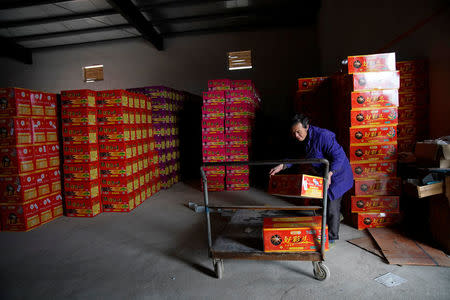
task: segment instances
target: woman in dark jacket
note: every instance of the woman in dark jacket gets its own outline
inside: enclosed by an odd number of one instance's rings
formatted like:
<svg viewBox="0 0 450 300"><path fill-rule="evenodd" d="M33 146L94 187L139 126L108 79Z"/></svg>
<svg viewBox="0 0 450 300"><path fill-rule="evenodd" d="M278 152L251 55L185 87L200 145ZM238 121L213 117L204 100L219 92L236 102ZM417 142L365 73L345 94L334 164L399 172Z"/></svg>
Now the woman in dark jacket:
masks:
<svg viewBox="0 0 450 300"><path fill-rule="evenodd" d="M332 243L339 238L340 210L342 197L353 185L353 173L348 159L343 149L338 143L333 132L309 124L309 120L304 114L296 114L292 120L291 127L291 132L294 137L304 148L305 154L305 158L325 158L330 162L330 166L328 186L328 205L327 220L329 241ZM283 170L293 166L289 164L281 164L271 169L270 174L271 176ZM320 164L313 164L313 166L319 174L323 174Z"/></svg>

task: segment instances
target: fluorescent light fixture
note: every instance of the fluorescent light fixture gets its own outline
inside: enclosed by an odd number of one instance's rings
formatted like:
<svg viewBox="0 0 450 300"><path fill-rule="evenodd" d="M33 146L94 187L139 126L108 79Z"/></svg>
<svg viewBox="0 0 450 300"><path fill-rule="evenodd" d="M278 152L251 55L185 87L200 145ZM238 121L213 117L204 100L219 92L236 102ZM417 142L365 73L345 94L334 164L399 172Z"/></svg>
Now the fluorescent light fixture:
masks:
<svg viewBox="0 0 450 300"><path fill-rule="evenodd" d="M85 66L84 69L99 68L101 67L102 69L103 65L92 65L90 66Z"/></svg>
<svg viewBox="0 0 450 300"><path fill-rule="evenodd" d="M241 67L230 67L229 70L233 70L246 69L250 69L253 67L251 66L245 66Z"/></svg>

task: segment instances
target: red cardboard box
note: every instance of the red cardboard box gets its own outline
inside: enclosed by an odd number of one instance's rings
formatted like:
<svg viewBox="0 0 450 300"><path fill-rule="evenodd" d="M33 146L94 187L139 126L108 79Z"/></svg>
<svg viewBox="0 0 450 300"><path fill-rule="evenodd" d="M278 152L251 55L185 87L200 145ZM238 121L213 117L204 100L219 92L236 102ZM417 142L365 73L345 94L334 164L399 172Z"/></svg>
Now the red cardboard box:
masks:
<svg viewBox="0 0 450 300"><path fill-rule="evenodd" d="M84 199L94 199L100 196L99 180L92 181L65 181L64 183L65 199L73 199L77 200Z"/></svg>
<svg viewBox="0 0 450 300"><path fill-rule="evenodd" d="M48 163L50 168L55 167L59 167L60 163L60 153L59 144L47 144Z"/></svg>
<svg viewBox="0 0 450 300"><path fill-rule="evenodd" d="M384 143L395 142L397 138L396 129L396 125L390 125L386 126L372 126L350 127L350 144L377 144Z"/></svg>
<svg viewBox="0 0 450 300"><path fill-rule="evenodd" d="M31 116L31 110L30 91L25 89L17 88L0 88L0 116L10 117L15 116Z"/></svg>
<svg viewBox="0 0 450 300"><path fill-rule="evenodd" d="M129 176L127 177L107 177L109 178L102 177L101 180L102 191L102 195L112 195L125 194L130 193L134 191L134 180L133 176ZM138 185L139 183L139 176L137 175L136 176Z"/></svg>
<svg viewBox="0 0 450 300"><path fill-rule="evenodd" d="M129 93L124 90L103 90L105 91L101 91L97 92L97 106L101 107L105 107L116 106L128 107L129 103Z"/></svg>
<svg viewBox="0 0 450 300"><path fill-rule="evenodd" d="M63 164L64 180L67 181L94 181L99 179L99 167L97 163L78 163L74 164Z"/></svg>
<svg viewBox="0 0 450 300"><path fill-rule="evenodd" d="M56 109L57 103L57 99L56 94L48 93L44 93L44 113L46 117L56 117L57 115Z"/></svg>
<svg viewBox="0 0 450 300"><path fill-rule="evenodd" d="M36 174L32 173L29 173L25 175L0 175L0 195L2 203L21 203L33 200L37 198Z"/></svg>
<svg viewBox="0 0 450 300"><path fill-rule="evenodd" d="M428 102L428 95L427 93L422 91L423 92L400 92L399 95L399 106L402 107L409 107L426 106Z"/></svg>
<svg viewBox="0 0 450 300"><path fill-rule="evenodd" d="M102 198L103 211L106 212L128 212L134 209L135 207L135 197L133 193L128 194L130 195L102 195L101 200Z"/></svg>
<svg viewBox="0 0 450 300"><path fill-rule="evenodd" d="M102 108L98 108L97 111L97 120L99 125L109 125L128 124L129 122L129 113L127 108L119 107L104 107ZM139 117L140 119L140 115L138 113Z"/></svg>
<svg viewBox="0 0 450 300"><path fill-rule="evenodd" d="M414 152L416 142L416 138L414 137L408 137L404 138L399 138L398 141L398 152Z"/></svg>
<svg viewBox="0 0 450 300"><path fill-rule="evenodd" d="M249 180L249 176L247 175L236 176L232 175L227 175L225 180L226 182L226 189L229 190L248 190L250 187Z"/></svg>
<svg viewBox="0 0 450 300"><path fill-rule="evenodd" d="M376 161L393 160L397 159L397 143L390 143L388 144L381 144L365 145L363 144L350 146L350 162L365 161Z"/></svg>
<svg viewBox="0 0 450 300"><path fill-rule="evenodd" d="M235 147L226 147L226 161L231 162L237 162L248 161L249 159L249 152L248 147L243 147L239 148Z"/></svg>
<svg viewBox="0 0 450 300"><path fill-rule="evenodd" d="M242 166L227 166L226 169L226 175L229 176L248 176L249 174L249 167L248 165L244 165Z"/></svg>
<svg viewBox="0 0 450 300"><path fill-rule="evenodd" d="M225 112L226 118L239 118L237 119L244 118L253 118L254 116L254 112L255 110L253 105L248 103L240 103L236 104L230 104L226 105Z"/></svg>
<svg viewBox="0 0 450 300"><path fill-rule="evenodd" d="M393 52L391 53L387 53L367 55L351 56L348 57L348 73L351 74L359 72L370 72L391 71L395 71L396 69L395 53Z"/></svg>
<svg viewBox="0 0 450 300"><path fill-rule="evenodd" d="M377 179L355 179L355 195L358 196L381 195L391 195L393 196L400 195L401 191L401 178L379 178Z"/></svg>
<svg viewBox="0 0 450 300"><path fill-rule="evenodd" d="M62 132L64 144L97 144L97 126L72 126L68 127L63 127ZM103 129L107 126L100 126L98 130Z"/></svg>
<svg viewBox="0 0 450 300"><path fill-rule="evenodd" d="M237 133L248 132L251 130L252 124L251 120L248 118L244 118L236 119L238 118L234 118L230 119L225 119L225 133Z"/></svg>
<svg viewBox="0 0 450 300"><path fill-rule="evenodd" d="M213 177L212 176L208 178L207 179L208 192L219 191L224 191L225 189L225 178L221 176ZM203 192L203 181L201 185Z"/></svg>
<svg viewBox="0 0 450 300"><path fill-rule="evenodd" d="M45 171L43 171L39 173L35 173L36 175L36 182L38 197L46 196L47 195L51 193L50 186L49 177L47 172Z"/></svg>
<svg viewBox="0 0 450 300"><path fill-rule="evenodd" d="M405 76L411 77L420 74L427 74L428 70L427 69L427 65L426 61L422 60L414 60L410 61L400 61L396 63L396 67L402 77Z"/></svg>
<svg viewBox="0 0 450 300"><path fill-rule="evenodd" d="M370 108L381 107L394 107L399 106L399 94L397 89L392 89L388 90L376 90L362 91L352 92L351 97L352 109Z"/></svg>
<svg viewBox="0 0 450 300"><path fill-rule="evenodd" d="M374 125L383 125L390 124L394 125L398 123L398 113L396 107L389 108L381 108L359 109L355 109L351 110L351 126Z"/></svg>
<svg viewBox="0 0 450 300"><path fill-rule="evenodd" d="M58 140L57 123L57 119L55 118L47 118L46 117L45 122L46 142L48 143L53 142L57 142Z"/></svg>
<svg viewBox="0 0 450 300"><path fill-rule="evenodd" d="M364 212L373 213L399 213L399 196L351 196L351 213L360 213Z"/></svg>
<svg viewBox="0 0 450 300"><path fill-rule="evenodd" d="M11 174L18 174L23 173L30 172L34 171L36 167L35 164L34 151L34 147L30 145L30 146L4 147L0 147L0 158L1 162L0 167L1 173L2 175Z"/></svg>
<svg viewBox="0 0 450 300"><path fill-rule="evenodd" d="M416 123L400 123L402 124L398 124L397 128L398 138L416 138L418 133L418 129L420 129ZM423 131L423 127L421 129L422 133Z"/></svg>
<svg viewBox="0 0 450 300"><path fill-rule="evenodd" d="M202 106L202 118L203 120L214 119L220 119L225 117L225 106L223 105L214 105L208 104Z"/></svg>
<svg viewBox="0 0 450 300"><path fill-rule="evenodd" d="M49 222L54 219L53 218L53 213L51 197L49 196L45 196L38 199L39 212L40 222L41 225Z"/></svg>
<svg viewBox="0 0 450 300"><path fill-rule="evenodd" d="M377 161L375 162L351 162L352 170L355 178L370 178L391 177L395 177L397 172L397 161Z"/></svg>
<svg viewBox="0 0 450 300"><path fill-rule="evenodd" d="M128 144L124 142L112 143L107 142L109 143L101 143L99 146L99 151L100 159L103 160L114 160L129 159L133 157L133 155L132 150L133 152L132 144Z"/></svg>
<svg viewBox="0 0 450 300"><path fill-rule="evenodd" d="M99 126L98 129L98 138L100 142L117 142L130 141L130 128L127 126L123 125L119 125L113 126L110 125L106 126Z"/></svg>
<svg viewBox="0 0 450 300"><path fill-rule="evenodd" d="M255 90L254 84L253 84L252 80L232 80L231 83L231 89L234 90L243 90L241 89L250 90Z"/></svg>
<svg viewBox="0 0 450 300"><path fill-rule="evenodd" d="M0 212L2 228L2 231L28 231L40 225L40 222L38 200L34 200L26 203L20 204L0 204Z"/></svg>
<svg viewBox="0 0 450 300"><path fill-rule="evenodd" d="M32 139L33 134L32 127L31 119L23 117L18 117L16 118L0 118L0 146L23 145L32 144L33 140Z"/></svg>
<svg viewBox="0 0 450 300"><path fill-rule="evenodd" d="M241 104L247 103L252 104L255 102L254 99L254 92L247 90L235 90L233 91L227 91L226 94L226 105Z"/></svg>
<svg viewBox="0 0 450 300"><path fill-rule="evenodd" d="M225 154L225 149L221 148L217 149L203 149L203 162L225 162L226 152Z"/></svg>
<svg viewBox="0 0 450 300"><path fill-rule="evenodd" d="M225 92L223 91L210 91L206 92L203 92L203 105L212 104L218 105L219 104L224 105L225 103Z"/></svg>
<svg viewBox="0 0 450 300"><path fill-rule="evenodd" d="M100 197L93 199L84 199L86 200L78 199L66 199L66 206L65 215L69 217L94 217L102 212L101 201Z"/></svg>
<svg viewBox="0 0 450 300"><path fill-rule="evenodd" d="M302 217L280 218L264 218L263 230L264 252L305 252L320 251L321 247L322 216L314 216L312 217ZM325 250L329 250L328 237L328 227L326 227L325 232L326 241L324 241Z"/></svg>
<svg viewBox="0 0 450 300"><path fill-rule="evenodd" d="M35 167L36 170L40 170L47 169L49 166L48 156L47 145L43 144L39 144L41 145L35 145L34 147Z"/></svg>
<svg viewBox="0 0 450 300"><path fill-rule="evenodd" d="M298 81L298 90L301 91L308 91L317 89L323 82L324 81L328 79L328 77L314 77L312 78L299 78Z"/></svg>
<svg viewBox="0 0 450 300"><path fill-rule="evenodd" d="M428 88L428 80L429 79L424 76L418 76L408 77L402 76L400 79L400 85L399 92L425 92Z"/></svg>
<svg viewBox="0 0 450 300"><path fill-rule="evenodd" d="M268 193L274 195L297 197L315 198L320 199L323 197L323 178L321 177L312 176L303 174L304 175L274 175L270 177Z"/></svg>
<svg viewBox="0 0 450 300"><path fill-rule="evenodd" d="M30 99L32 115L35 116L43 117L45 114L44 106L45 104L45 93L38 91L30 91Z"/></svg>
<svg viewBox="0 0 450 300"><path fill-rule="evenodd" d="M390 226L396 224L400 220L400 215L395 213L359 213L354 215L354 221L357 226L357 230L362 230L368 228L376 228Z"/></svg>
<svg viewBox="0 0 450 300"><path fill-rule="evenodd" d="M226 133L225 136L225 143L227 147L246 147L250 146L250 142L251 138L248 132L243 132L239 133Z"/></svg>
<svg viewBox="0 0 450 300"><path fill-rule="evenodd" d="M62 201L62 197L60 193L58 193L50 195L50 199L52 203L52 206L53 218L55 218L59 217L63 215L63 208Z"/></svg>
<svg viewBox="0 0 450 300"><path fill-rule="evenodd" d="M208 120L203 120L202 123L202 130L203 134L223 134L225 128L224 125L224 119L210 119Z"/></svg>
<svg viewBox="0 0 450 300"><path fill-rule="evenodd" d="M209 80L208 83L208 89L209 91L213 91L230 90L231 88L231 80L227 79L218 79L214 80Z"/></svg>
<svg viewBox="0 0 450 300"><path fill-rule="evenodd" d="M82 126L97 125L97 109L93 108L62 108L62 120L63 126Z"/></svg>
<svg viewBox="0 0 450 300"><path fill-rule="evenodd" d="M381 90L388 89L398 89L400 86L400 76L398 71L387 71L385 72L376 72L354 73L353 76L353 85L354 91L379 89Z"/></svg>
<svg viewBox="0 0 450 300"><path fill-rule="evenodd" d="M33 135L33 143L45 143L46 141L46 120L43 118L32 118L31 121L32 121Z"/></svg>
<svg viewBox="0 0 450 300"><path fill-rule="evenodd" d="M98 150L97 145L93 144L80 144L76 145L63 145L64 163L89 163L98 161Z"/></svg>
<svg viewBox="0 0 450 300"><path fill-rule="evenodd" d="M89 107L96 107L96 92L91 90L68 90L66 91L61 91L61 101L62 107L66 108Z"/></svg>
<svg viewBox="0 0 450 300"><path fill-rule="evenodd" d="M203 168L206 176L208 177L206 178L221 177L225 177L225 166L213 166L215 167L209 166L207 166Z"/></svg>
<svg viewBox="0 0 450 300"><path fill-rule="evenodd" d="M400 107L398 111L399 115L398 117L399 123L418 122L423 122L427 120L427 116L428 112L427 107Z"/></svg>

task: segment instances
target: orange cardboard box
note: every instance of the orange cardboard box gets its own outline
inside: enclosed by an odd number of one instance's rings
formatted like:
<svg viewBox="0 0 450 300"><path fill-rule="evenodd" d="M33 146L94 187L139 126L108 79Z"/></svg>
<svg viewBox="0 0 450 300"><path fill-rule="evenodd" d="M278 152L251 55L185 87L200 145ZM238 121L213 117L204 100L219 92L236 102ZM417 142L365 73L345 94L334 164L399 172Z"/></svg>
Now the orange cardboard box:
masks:
<svg viewBox="0 0 450 300"><path fill-rule="evenodd" d="M62 131L63 139L64 144L72 145L79 144L97 144L97 126L70 126L68 127L63 127ZM99 128L104 128L104 126L100 126Z"/></svg>
<svg viewBox="0 0 450 300"><path fill-rule="evenodd" d="M30 99L32 115L35 116L39 116L43 117L45 114L44 105L45 107L45 94L44 92L36 91L30 91Z"/></svg>
<svg viewBox="0 0 450 300"><path fill-rule="evenodd" d="M32 173L21 175L0 175L0 198L2 203L21 203L31 201L37 199L38 195L37 190L36 174Z"/></svg>
<svg viewBox="0 0 450 300"><path fill-rule="evenodd" d="M129 103L129 98L135 99L129 94L132 94L124 90L103 90L105 91L101 91L97 92L97 106L100 107L128 107Z"/></svg>
<svg viewBox="0 0 450 300"><path fill-rule="evenodd" d="M400 195L401 191L401 178L377 178L375 179L355 179L355 195L358 196L383 195L395 196Z"/></svg>
<svg viewBox="0 0 450 300"><path fill-rule="evenodd" d="M61 103L63 108L67 108L88 107L96 107L96 93L95 91L84 89L86 90L73 90L61 91Z"/></svg>
<svg viewBox="0 0 450 300"><path fill-rule="evenodd" d="M69 199L76 200L95 199L100 196L100 187L99 189L100 183L98 179L93 181L64 181L64 188L66 202Z"/></svg>
<svg viewBox="0 0 450 300"><path fill-rule="evenodd" d="M376 161L374 162L351 162L352 170L355 178L370 178L391 177L395 177L397 174L397 161Z"/></svg>
<svg viewBox="0 0 450 300"><path fill-rule="evenodd" d="M385 126L368 126L350 127L350 145L357 144L376 144L394 142L397 140L397 132L396 125L389 125Z"/></svg>
<svg viewBox="0 0 450 300"><path fill-rule="evenodd" d="M34 153L34 147L30 145L26 146L6 147L0 147L0 170L2 175L11 174L18 174L30 172L34 171L36 168Z"/></svg>
<svg viewBox="0 0 450 300"><path fill-rule="evenodd" d="M96 163L74 163L68 163L63 165L64 181L94 181L99 179L99 165Z"/></svg>
<svg viewBox="0 0 450 300"><path fill-rule="evenodd" d="M30 91L25 89L17 88L0 88L0 116L10 117L15 116L31 116L31 110Z"/></svg>
<svg viewBox="0 0 450 300"><path fill-rule="evenodd" d="M400 76L398 71L385 71L381 72L373 72L353 73L353 85L354 91L368 90L379 89L377 90L392 89L399 89L400 85Z"/></svg>
<svg viewBox="0 0 450 300"><path fill-rule="evenodd" d="M5 203L0 204L0 214L2 227L2 231L28 231L40 225L39 206L39 200L34 200L25 203L19 204L13 203L9 204Z"/></svg>
<svg viewBox="0 0 450 300"><path fill-rule="evenodd" d="M355 225L357 225L357 230L362 230L366 228L374 228L385 227L397 224L400 218L400 214L394 213L358 213L353 215Z"/></svg>
<svg viewBox="0 0 450 300"><path fill-rule="evenodd" d="M0 118L0 146L23 145L33 144L33 134L31 118L23 117L16 117L14 118Z"/></svg>
<svg viewBox="0 0 450 300"><path fill-rule="evenodd" d="M323 196L323 178L321 177L307 175L303 174L304 175L274 175L270 177L268 193L273 195L277 195L291 197L299 197L314 198L321 199Z"/></svg>
<svg viewBox="0 0 450 300"><path fill-rule="evenodd" d="M376 125L384 125L389 124L394 125L398 123L398 113L396 107L392 107L388 108L381 108L351 109L351 126Z"/></svg>
<svg viewBox="0 0 450 300"><path fill-rule="evenodd" d="M68 126L97 126L97 109L93 108L86 108L82 107L80 108L62 108L62 119L63 127Z"/></svg>
<svg viewBox="0 0 450 300"><path fill-rule="evenodd" d="M102 195L101 199L102 199L103 212L128 212L134 209L135 207L135 200L136 198L133 192L129 194L125 195Z"/></svg>
<svg viewBox="0 0 450 300"><path fill-rule="evenodd" d="M363 144L351 145L350 148L350 162L367 161L374 161L397 160L397 143L393 143L379 144L367 145Z"/></svg>
<svg viewBox="0 0 450 300"><path fill-rule="evenodd" d="M46 117L56 117L57 115L57 111L56 113L57 107L57 99L56 94L50 93L44 93L44 113Z"/></svg>
<svg viewBox="0 0 450 300"><path fill-rule="evenodd" d="M67 199L66 197L66 206L65 215L69 217L94 217L101 213L102 209L101 200L99 196L94 199L83 200Z"/></svg>
<svg viewBox="0 0 450 300"><path fill-rule="evenodd" d="M264 218L263 230L264 252L313 252L320 251L321 247L322 216L314 216L312 217L306 217ZM324 240L325 250L329 250L328 235L328 226L325 230L326 242Z"/></svg>
<svg viewBox="0 0 450 300"><path fill-rule="evenodd" d="M377 90L361 91L351 92L351 101L352 109L370 108L381 107L394 107L399 106L399 94L397 89L390 89L386 90Z"/></svg>
<svg viewBox="0 0 450 300"><path fill-rule="evenodd" d="M390 53L385 53L368 55L348 56L348 73L351 74L359 72L369 72L392 71L396 71L396 66L395 53L394 52Z"/></svg>
<svg viewBox="0 0 450 300"><path fill-rule="evenodd" d="M399 196L351 196L351 212L354 213L383 213L381 212L388 213L399 213Z"/></svg>

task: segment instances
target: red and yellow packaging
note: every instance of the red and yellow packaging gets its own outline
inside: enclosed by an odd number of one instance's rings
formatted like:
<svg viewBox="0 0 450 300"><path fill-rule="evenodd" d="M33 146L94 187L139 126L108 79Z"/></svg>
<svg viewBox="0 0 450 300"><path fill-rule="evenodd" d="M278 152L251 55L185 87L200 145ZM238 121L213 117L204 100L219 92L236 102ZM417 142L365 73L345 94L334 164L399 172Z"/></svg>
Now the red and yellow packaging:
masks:
<svg viewBox="0 0 450 300"><path fill-rule="evenodd" d="M52 208L53 218L55 218L59 217L63 215L63 211L62 196L60 193L58 193L50 195L50 197L52 204Z"/></svg>
<svg viewBox="0 0 450 300"><path fill-rule="evenodd" d="M134 209L135 207L135 198L134 193L131 193L127 195L102 195L101 199L103 207L103 211L106 212L128 212Z"/></svg>
<svg viewBox="0 0 450 300"><path fill-rule="evenodd" d="M56 117L57 115L56 109L57 103L57 101L56 94L48 93L44 93L44 113L46 117Z"/></svg>
<svg viewBox="0 0 450 300"><path fill-rule="evenodd" d="M45 196L51 193L50 180L49 176L47 171L43 171L39 173L35 173L36 175L36 184L37 188L38 196L39 197Z"/></svg>
<svg viewBox="0 0 450 300"><path fill-rule="evenodd" d="M390 125L386 126L370 126L350 127L350 144L375 144L395 142L397 138L396 129L396 125Z"/></svg>
<svg viewBox="0 0 450 300"><path fill-rule="evenodd" d="M308 91L317 89L324 81L328 79L328 77L314 77L312 78L299 78L298 81L298 91Z"/></svg>
<svg viewBox="0 0 450 300"><path fill-rule="evenodd" d="M214 192L212 191L224 191L225 189L225 177L221 176L208 176L207 181L207 183L208 191ZM203 181L201 186L203 192ZM153 193L153 188L152 191Z"/></svg>
<svg viewBox="0 0 450 300"><path fill-rule="evenodd" d="M40 222L41 225L49 222L54 219L53 218L53 212L52 201L50 195L46 196L45 196L38 199Z"/></svg>
<svg viewBox="0 0 450 300"><path fill-rule="evenodd" d="M248 147L226 147L226 161L229 162L237 162L248 161L249 159L249 151Z"/></svg>
<svg viewBox="0 0 450 300"><path fill-rule="evenodd" d="M31 121L32 121L33 137L33 143L44 143L47 141L46 138L47 135L46 130L46 120L43 118L32 118Z"/></svg>
<svg viewBox="0 0 450 300"><path fill-rule="evenodd" d="M252 80L232 80L231 82L231 86L232 90L244 90L242 89L251 90L255 90L254 84L253 84Z"/></svg>
<svg viewBox="0 0 450 300"><path fill-rule="evenodd" d="M351 93L351 101L352 109L372 108L381 107L394 107L399 106L399 94L397 89L391 89L387 90L379 90L357 91Z"/></svg>
<svg viewBox="0 0 450 300"><path fill-rule="evenodd" d="M225 136L225 143L227 147L246 147L250 146L250 136L248 132L242 132L240 133L226 133Z"/></svg>
<svg viewBox="0 0 450 300"><path fill-rule="evenodd" d="M252 121L248 118L233 118L231 119L225 119L225 132L226 134L233 133L237 133L248 132L251 130L252 126Z"/></svg>
<svg viewBox="0 0 450 300"><path fill-rule="evenodd" d="M36 174L32 173L20 175L0 175L0 192L1 202L6 203L21 203L33 200L38 197L37 191L36 180Z"/></svg>
<svg viewBox="0 0 450 300"><path fill-rule="evenodd" d="M66 181L94 181L99 179L99 167L97 163L74 163L68 163L63 165L64 179Z"/></svg>
<svg viewBox="0 0 450 300"><path fill-rule="evenodd" d="M99 189L100 183L98 179L93 181L65 181L64 184L65 199L79 200L88 199L97 199L100 195L100 187Z"/></svg>
<svg viewBox="0 0 450 300"><path fill-rule="evenodd" d="M60 151L59 144L55 144L57 143L53 144L47 144L48 166L49 165L50 168L57 167L59 167L60 163Z"/></svg>
<svg viewBox="0 0 450 300"><path fill-rule="evenodd" d="M63 145L64 163L90 163L98 161L98 149L96 144L79 144L77 145Z"/></svg>
<svg viewBox="0 0 450 300"><path fill-rule="evenodd" d="M97 109L93 108L62 108L62 120L63 126L97 126Z"/></svg>
<svg viewBox="0 0 450 300"><path fill-rule="evenodd" d="M396 69L395 53L394 52L390 53L385 53L368 55L348 56L348 73L351 74L361 72L370 72L391 71L395 71Z"/></svg>
<svg viewBox="0 0 450 300"><path fill-rule="evenodd" d="M243 118L253 118L254 116L254 111L255 109L253 105L249 103L234 103L226 105L225 112L226 119L227 118L238 118L236 119Z"/></svg>
<svg viewBox="0 0 450 300"><path fill-rule="evenodd" d="M226 189L229 190L247 190L250 188L249 177L248 175L242 175L238 176L234 175L227 175L225 179L226 185Z"/></svg>
<svg viewBox="0 0 450 300"><path fill-rule="evenodd" d="M39 206L39 200L34 200L28 202L19 204L15 203L8 204L6 203L0 203L0 214L2 227L2 231L28 231L40 225Z"/></svg>
<svg viewBox="0 0 450 300"><path fill-rule="evenodd" d="M278 195L295 197L299 197L314 198L321 199L323 196L323 178L321 177L307 175L303 174L299 175L274 175L270 177L268 193L274 195Z"/></svg>
<svg viewBox="0 0 450 300"><path fill-rule="evenodd" d="M97 144L97 126L71 126L69 127L63 127L62 130L63 140L64 144ZM100 130L107 126L100 126L99 129Z"/></svg>
<svg viewBox="0 0 450 300"><path fill-rule="evenodd" d="M351 126L375 125L385 125L387 124L394 125L398 123L398 112L396 107L392 107L388 108L377 108L355 109L351 110Z"/></svg>
<svg viewBox="0 0 450 300"><path fill-rule="evenodd" d="M249 174L249 166L247 165L243 165L241 166L227 166L226 169L226 175L229 176L248 176Z"/></svg>
<svg viewBox="0 0 450 300"><path fill-rule="evenodd" d="M101 143L99 146L99 151L100 159L103 160L116 160L129 159L133 157L134 157L133 152L133 145L125 142L111 143L107 142L109 143Z"/></svg>
<svg viewBox="0 0 450 300"><path fill-rule="evenodd" d="M390 89L399 89L400 85L400 76L398 71L385 71L381 72L371 72L353 73L353 87L354 91L371 90L375 89L379 90Z"/></svg>
<svg viewBox="0 0 450 300"><path fill-rule="evenodd" d="M47 169L49 166L48 155L47 146L46 144L38 144L34 146L35 170L40 170Z"/></svg>
<svg viewBox="0 0 450 300"><path fill-rule="evenodd" d="M25 89L17 88L0 88L0 116L4 117L21 116L31 116L31 110L30 91Z"/></svg>
<svg viewBox="0 0 450 300"><path fill-rule="evenodd" d="M207 178L218 177L225 177L225 166L207 166L203 168L203 169Z"/></svg>
<svg viewBox="0 0 450 300"><path fill-rule="evenodd" d="M354 176L354 178L370 178L391 177L395 177L397 174L397 161L376 161L374 162L351 162L351 165Z"/></svg>
<svg viewBox="0 0 450 300"><path fill-rule="evenodd" d="M89 107L96 107L96 91L88 90L84 90L73 90L61 91L61 102L63 108L68 108Z"/></svg>
<svg viewBox="0 0 450 300"><path fill-rule="evenodd" d="M212 119L223 119L225 116L225 106L221 104L219 105L215 105L210 104L206 105L203 105L202 108L202 118L203 120Z"/></svg>
<svg viewBox="0 0 450 300"><path fill-rule="evenodd" d="M224 148L219 148L217 149L203 149L203 162L225 162L226 157L226 153Z"/></svg>
<svg viewBox="0 0 450 300"><path fill-rule="evenodd" d="M128 107L129 103L129 97L130 99L129 93L124 90L103 90L105 91L101 91L97 92L97 106L100 107Z"/></svg>
<svg viewBox="0 0 450 300"><path fill-rule="evenodd" d="M101 213L102 211L101 201L100 197L93 199L83 199L79 200L75 199L65 199L66 206L65 215L69 217L93 217Z"/></svg>
<svg viewBox="0 0 450 300"><path fill-rule="evenodd" d="M381 213L383 212L388 213L399 213L399 196L351 196L351 213Z"/></svg>
<svg viewBox="0 0 450 300"><path fill-rule="evenodd" d="M0 147L0 169L2 175L11 174L18 174L30 172L34 171L36 169L34 153L34 147L30 145L28 146L4 147Z"/></svg>
<svg viewBox="0 0 450 300"><path fill-rule="evenodd" d="M426 106L428 102L428 95L427 93L422 91L423 92L400 92L399 95L399 106L402 107L409 107Z"/></svg>
<svg viewBox="0 0 450 300"><path fill-rule="evenodd" d="M53 142L57 142L58 140L57 123L57 119L55 118L45 118L45 124L46 142L48 143Z"/></svg>
<svg viewBox="0 0 450 300"><path fill-rule="evenodd" d="M230 90L231 88L231 80L227 79L218 79L214 80L209 80L208 83L208 90L211 91L215 91Z"/></svg>
<svg viewBox="0 0 450 300"><path fill-rule="evenodd" d="M321 250L321 240L322 218L321 216L313 216L311 217L306 217L264 218L263 230L264 252L317 252ZM326 227L325 232L326 239L324 242L325 250L329 250L328 237L328 227Z"/></svg>
<svg viewBox="0 0 450 300"><path fill-rule="evenodd" d="M202 120L202 130L203 134L223 134L223 133L225 129L224 123L224 119L210 119L208 120Z"/></svg>
<svg viewBox="0 0 450 300"><path fill-rule="evenodd" d="M36 116L43 117L45 114L44 105L45 107L45 93L37 91L30 91L30 99L32 116Z"/></svg>
<svg viewBox="0 0 450 300"><path fill-rule="evenodd" d="M353 215L353 220L358 230L362 230L368 228L377 228L390 226L395 224L399 222L400 218L400 214L394 213L359 213Z"/></svg>
<svg viewBox="0 0 450 300"><path fill-rule="evenodd" d="M350 162L367 161L374 161L397 160L397 143L393 142L395 143L379 144L367 145L363 144L353 145L350 146Z"/></svg>
<svg viewBox="0 0 450 300"><path fill-rule="evenodd" d="M411 61L400 61L396 63L396 67L402 77L404 76L411 77L420 74L425 74L428 72L427 68L427 64L425 60L413 60Z"/></svg>
<svg viewBox="0 0 450 300"><path fill-rule="evenodd" d="M133 162L130 160L106 160L104 161L100 161L100 176L103 177L124 177L131 176L133 173Z"/></svg>
<svg viewBox="0 0 450 300"><path fill-rule="evenodd" d="M32 123L30 118L22 117L17 117L13 118L0 118L0 146L21 145L27 145L33 143L33 136Z"/></svg>
<svg viewBox="0 0 450 300"><path fill-rule="evenodd" d="M355 179L355 196L361 196L380 195L393 196L400 195L401 191L401 178L377 178L375 179Z"/></svg>
<svg viewBox="0 0 450 300"><path fill-rule="evenodd" d="M123 125L119 125L111 126L113 125L108 125L106 126L99 126L98 129L98 138L100 142L117 142L130 141L130 128L127 126Z"/></svg>
<svg viewBox="0 0 450 300"><path fill-rule="evenodd" d="M109 125L128 124L129 122L129 114L128 109L121 107L104 107L102 108L98 108L97 113L97 120L99 125Z"/></svg>
<svg viewBox="0 0 450 300"><path fill-rule="evenodd" d="M131 175L127 177L102 177L100 182L102 186L101 191L102 189L102 195L112 195L127 194L133 192L134 190L133 185L134 187L134 179ZM139 178L137 174L137 182L139 185Z"/></svg>

